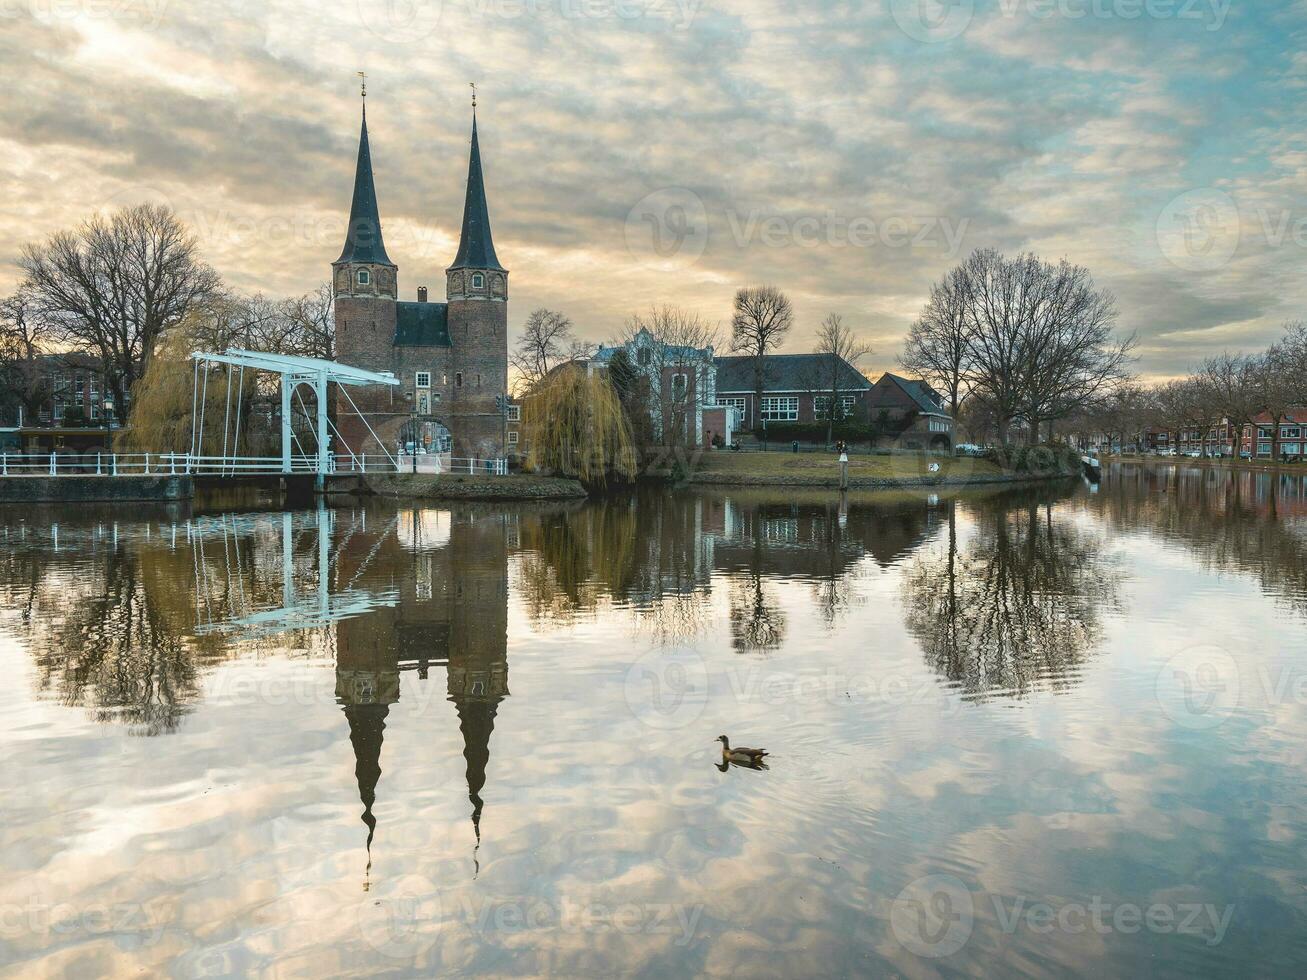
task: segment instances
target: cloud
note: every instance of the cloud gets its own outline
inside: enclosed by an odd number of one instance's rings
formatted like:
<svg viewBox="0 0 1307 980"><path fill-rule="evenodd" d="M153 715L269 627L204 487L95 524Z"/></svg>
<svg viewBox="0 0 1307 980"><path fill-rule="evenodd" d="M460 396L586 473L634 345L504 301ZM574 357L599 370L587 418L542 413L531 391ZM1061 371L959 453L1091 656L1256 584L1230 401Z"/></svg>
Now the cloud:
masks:
<svg viewBox="0 0 1307 980"><path fill-rule="evenodd" d="M653 302L674 302L725 322L735 287L768 280L792 293L800 319L788 347L805 350L824 313L838 308L889 357L936 279L974 246L1027 249L1084 263L1122 297L1122 327L1148 337L1222 336L1228 344L1260 344L1304 297L1295 242L1245 234L1233 261L1196 282L1161 254L1154 226L1169 200L1196 187L1223 186L1240 199L1245 226L1268 201L1274 214L1295 208L1307 179L1307 148L1295 139L1304 10L1232 11L1217 31L1189 20L1029 15L1024 4L979 2L967 28L947 42L921 43L901 30L885 4L847 0L628 0L449 0L394 4L364 0L324 8L304 2L167 4L124 0L112 4L12 5L1 10L0 55L9 68L0 121L0 191L13 206L0 215L0 290L14 285L20 245L74 224L99 207L163 198L196 220L204 252L236 289L301 294L325 279L344 227L357 135L356 69L369 72L370 129L383 220L404 293L439 280L457 238L466 169L469 79L479 82L483 149L497 248L513 274L512 326L539 304L565 309L591 339L606 339L628 314ZM628 222L636 204L664 188L684 188L701 199L708 238L701 255L671 271L628 247ZM1145 371L1172 372L1206 349L1177 342L1147 348Z"/></svg>

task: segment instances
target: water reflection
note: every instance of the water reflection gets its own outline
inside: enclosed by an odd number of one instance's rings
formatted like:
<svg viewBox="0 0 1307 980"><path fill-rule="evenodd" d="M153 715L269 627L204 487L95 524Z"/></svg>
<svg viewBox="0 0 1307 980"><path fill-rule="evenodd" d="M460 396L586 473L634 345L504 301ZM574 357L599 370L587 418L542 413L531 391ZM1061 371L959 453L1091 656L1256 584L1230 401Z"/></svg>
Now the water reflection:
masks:
<svg viewBox="0 0 1307 980"><path fill-rule="evenodd" d="M1183 465L1163 466L1116 463L1108 469L1104 490L1087 504L1111 531L1137 534L1142 528L1164 541L1182 544L1210 571L1250 575L1262 589L1307 615L1307 476L1285 471L1257 471Z"/></svg>
<svg viewBox="0 0 1307 980"><path fill-rule="evenodd" d="M1056 690L1072 683L1098 644L1103 615L1120 610L1120 564L1104 553L1104 533L1054 515L1055 490L1021 490L974 503L969 509L973 531L963 543L959 539L957 502L947 505L947 544L943 550L916 560L902 580L906 627L919 640L932 667L971 696L1019 696L1045 683Z"/></svg>
<svg viewBox="0 0 1307 980"><path fill-rule="evenodd" d="M1093 497L1073 487L840 497L808 491L662 494L559 507L398 506L387 502L287 513L159 514L115 525L108 513L0 513L3 652L32 678L8 688L16 784L2 841L7 862L23 871L0 898L17 904L37 878L50 901L171 903L167 944L120 956L115 966L188 973L190 949L231 950L231 971L264 961L329 976L376 971L588 975L622 963L645 975L811 973L1139 972L1228 972L1271 939L1247 923L1292 922L1299 912L1302 704L1256 702L1213 730L1186 727L1160 707L1154 680L1178 644L1247 616L1262 590L1294 608L1254 609L1269 647L1300 649L1305 539L1293 495L1278 483L1222 481L1218 473L1119 468ZM1228 939L1215 953L1172 936L1004 932L993 902L1151 902L1164 895L1238 906ZM909 884L943 872L975 896L974 940L952 958L918 959L895 938L890 910ZM572 928L567 909L682 911L678 934ZM771 770L720 776L715 736L724 730L775 752ZM234 699L223 678L321 681L310 700ZM645 688L682 667L705 695L702 705L656 704ZM427 931L394 929L408 902L437 896L442 915ZM11 948L54 973L61 950L25 933ZM1178 573L1201 598L1158 612ZM555 914L540 925L501 925L541 903ZM1246 680L1291 659L1251 661ZM92 939L64 945L89 957ZM1280 967L1298 951L1282 939Z"/></svg>

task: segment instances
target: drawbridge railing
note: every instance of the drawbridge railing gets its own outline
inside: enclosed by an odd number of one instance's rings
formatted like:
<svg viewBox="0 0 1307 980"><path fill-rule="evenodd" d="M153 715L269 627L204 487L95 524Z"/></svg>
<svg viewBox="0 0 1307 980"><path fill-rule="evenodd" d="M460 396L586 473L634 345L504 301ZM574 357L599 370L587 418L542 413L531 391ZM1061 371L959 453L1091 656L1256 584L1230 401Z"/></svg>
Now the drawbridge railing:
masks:
<svg viewBox="0 0 1307 980"><path fill-rule="evenodd" d="M180 475L232 477L297 474L325 475L418 473L423 475L458 474L497 476L508 474L507 461L501 458L461 458L443 454L389 456L382 454L338 454L327 457L325 470L320 468L323 462L317 454L294 454L287 459L282 456L262 457L176 453L0 453L0 477L35 476L159 476Z"/></svg>

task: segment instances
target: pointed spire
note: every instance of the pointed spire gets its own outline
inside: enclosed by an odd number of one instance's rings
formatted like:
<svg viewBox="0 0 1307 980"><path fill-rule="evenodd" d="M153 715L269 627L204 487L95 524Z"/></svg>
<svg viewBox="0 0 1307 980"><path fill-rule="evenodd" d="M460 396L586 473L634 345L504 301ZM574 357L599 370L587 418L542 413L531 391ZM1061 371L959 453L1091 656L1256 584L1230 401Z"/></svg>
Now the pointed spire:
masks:
<svg viewBox="0 0 1307 980"><path fill-rule="evenodd" d="M385 251L373 177L366 118L366 90L364 79L362 120L353 196L346 240L338 263L369 263L393 265Z"/></svg>
<svg viewBox="0 0 1307 980"><path fill-rule="evenodd" d="M487 269L505 271L497 258L493 244L484 187L477 128L475 86L473 86L473 117L469 169L460 246L456 257L449 269Z"/></svg>
<svg viewBox="0 0 1307 980"><path fill-rule="evenodd" d="M376 796L376 788L381 775L380 758L389 706L384 704L345 705L344 710L348 723L356 762L355 774L361 803L364 808L361 819L368 829L366 844L368 874L371 867L371 846L375 835L376 821L372 811Z"/></svg>

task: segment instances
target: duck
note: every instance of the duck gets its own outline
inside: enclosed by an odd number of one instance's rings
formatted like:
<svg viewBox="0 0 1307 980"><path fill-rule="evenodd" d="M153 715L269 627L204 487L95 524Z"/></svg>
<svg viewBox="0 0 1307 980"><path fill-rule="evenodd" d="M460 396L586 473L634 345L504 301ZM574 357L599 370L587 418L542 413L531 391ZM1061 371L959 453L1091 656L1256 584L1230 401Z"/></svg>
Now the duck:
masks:
<svg viewBox="0 0 1307 980"><path fill-rule="evenodd" d="M740 746L732 748L726 735L720 735L717 740L721 742L723 746L722 752L724 764L729 763L740 765L757 767L765 765L763 758L770 754L765 750Z"/></svg>

